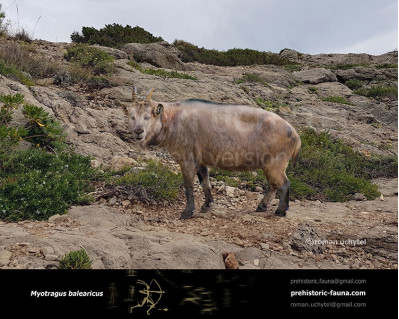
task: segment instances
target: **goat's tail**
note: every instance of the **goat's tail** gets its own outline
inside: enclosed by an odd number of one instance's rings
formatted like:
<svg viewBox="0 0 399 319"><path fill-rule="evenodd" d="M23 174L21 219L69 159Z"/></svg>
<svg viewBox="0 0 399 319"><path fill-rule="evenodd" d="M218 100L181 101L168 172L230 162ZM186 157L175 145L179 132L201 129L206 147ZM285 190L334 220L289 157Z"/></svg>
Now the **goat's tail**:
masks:
<svg viewBox="0 0 399 319"><path fill-rule="evenodd" d="M292 164L295 168L295 164L296 164L300 153L301 145L301 140L299 134L298 135L295 131L296 135L296 139L297 141L295 147L295 148L291 157L292 159Z"/></svg>

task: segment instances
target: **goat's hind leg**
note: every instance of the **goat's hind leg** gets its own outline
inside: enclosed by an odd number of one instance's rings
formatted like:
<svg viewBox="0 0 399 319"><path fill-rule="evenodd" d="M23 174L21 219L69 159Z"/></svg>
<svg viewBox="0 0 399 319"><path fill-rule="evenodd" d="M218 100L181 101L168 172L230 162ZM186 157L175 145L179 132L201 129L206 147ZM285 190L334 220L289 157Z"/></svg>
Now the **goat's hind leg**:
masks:
<svg viewBox="0 0 399 319"><path fill-rule="evenodd" d="M267 209L268 205L275 196L277 191L277 188L273 187L273 186L270 182L268 188L268 189L265 194L261 201L257 207L256 211L259 212L265 212Z"/></svg>
<svg viewBox="0 0 399 319"><path fill-rule="evenodd" d="M211 187L210 183L209 178L208 168L205 166L200 165L200 166L197 172L197 175L204 192L205 196L205 201L200 210L200 213L204 213L210 211L214 203L214 201L211 192Z"/></svg>
<svg viewBox="0 0 399 319"><path fill-rule="evenodd" d="M280 188L280 198L279 205L276 211L275 210L275 215L280 216L286 216L286 212L289 208L289 193L290 181L285 176L285 181L283 185Z"/></svg>

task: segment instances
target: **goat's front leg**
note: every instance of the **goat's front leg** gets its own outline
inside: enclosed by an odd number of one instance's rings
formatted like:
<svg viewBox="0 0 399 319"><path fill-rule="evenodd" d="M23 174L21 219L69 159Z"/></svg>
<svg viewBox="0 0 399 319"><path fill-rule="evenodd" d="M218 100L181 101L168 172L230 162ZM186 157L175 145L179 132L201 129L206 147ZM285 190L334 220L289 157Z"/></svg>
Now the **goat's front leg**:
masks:
<svg viewBox="0 0 399 319"><path fill-rule="evenodd" d="M187 201L185 210L182 213L180 219L187 219L191 218L194 212L195 208L193 189L194 187L194 179L196 171L196 169L194 161L184 161L180 164L182 172L186 196Z"/></svg>

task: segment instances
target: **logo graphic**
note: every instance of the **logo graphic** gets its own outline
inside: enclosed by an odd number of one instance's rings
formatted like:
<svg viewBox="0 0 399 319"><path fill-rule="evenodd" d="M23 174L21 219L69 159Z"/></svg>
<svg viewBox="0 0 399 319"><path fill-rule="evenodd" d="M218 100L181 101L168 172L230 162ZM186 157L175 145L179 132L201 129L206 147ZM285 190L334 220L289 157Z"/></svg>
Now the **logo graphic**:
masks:
<svg viewBox="0 0 399 319"><path fill-rule="evenodd" d="M137 283L145 287L137 292L143 295L143 299L137 305L130 307L129 312L132 313L135 307L136 308L141 308L145 306L149 307L148 308L146 312L148 316L149 315L151 310L154 309L161 299L163 294L165 293L160 286L158 282L154 279L152 279L149 284L142 280L138 280ZM169 311L167 310L169 309L165 308L164 309L160 309L158 310Z"/></svg>

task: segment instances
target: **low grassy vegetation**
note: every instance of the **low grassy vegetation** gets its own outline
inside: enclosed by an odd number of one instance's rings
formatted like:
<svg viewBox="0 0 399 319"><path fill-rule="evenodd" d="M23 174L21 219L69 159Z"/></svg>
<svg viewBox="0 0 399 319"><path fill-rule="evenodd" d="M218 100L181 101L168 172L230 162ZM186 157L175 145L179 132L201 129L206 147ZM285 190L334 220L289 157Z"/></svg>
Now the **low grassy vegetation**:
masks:
<svg viewBox="0 0 399 319"><path fill-rule="evenodd" d="M345 97L337 96L329 96L327 97L321 97L320 99L323 101L337 103L341 104L354 105L348 101Z"/></svg>
<svg viewBox="0 0 399 319"><path fill-rule="evenodd" d="M327 65L325 65L321 66L328 69L339 70L347 70L354 69L359 67L366 68L372 68L374 67L378 69L395 69L399 68L397 63L383 63L375 65L376 64L359 63L355 64L351 63L346 63L348 64Z"/></svg>
<svg viewBox="0 0 399 319"><path fill-rule="evenodd" d="M371 66L367 64L363 64L359 63L361 64L342 64L327 66L323 66L323 67L336 70L345 70L352 69L358 67L369 67Z"/></svg>
<svg viewBox="0 0 399 319"><path fill-rule="evenodd" d="M398 64L384 63L382 64L380 64L376 66L377 68L384 69L389 68L393 68L397 69L398 68Z"/></svg>
<svg viewBox="0 0 399 319"><path fill-rule="evenodd" d="M284 69L287 71L291 72L300 71L302 70L302 66L299 64L286 64L285 66L284 64Z"/></svg>
<svg viewBox="0 0 399 319"><path fill-rule="evenodd" d="M259 106L263 109L270 111L274 111L281 107L286 107L287 105L282 102L275 100L273 101L268 99L266 100L261 97L258 97L254 99L254 100L258 106Z"/></svg>
<svg viewBox="0 0 399 319"><path fill-rule="evenodd" d="M177 78L182 79L197 80L197 78L184 73L180 73L176 71L169 71L162 69L149 68L145 68L140 70L142 73L152 75L163 77Z"/></svg>
<svg viewBox="0 0 399 319"><path fill-rule="evenodd" d="M30 77L25 74L15 66L11 66L1 62L3 60L0 60L0 74L20 82L21 83L29 87L34 85L34 82L31 77Z"/></svg>
<svg viewBox="0 0 399 319"><path fill-rule="evenodd" d="M259 74L249 73L244 73L242 77L234 81L234 84L253 83L259 83L265 85L267 85L267 83Z"/></svg>
<svg viewBox="0 0 399 319"><path fill-rule="evenodd" d="M8 41L0 46L0 74L16 80L27 86L32 86L35 84L35 80L46 77L51 77L59 70L59 66L55 63L50 62L42 58L42 56L36 51L36 47L32 44L20 41Z"/></svg>
<svg viewBox="0 0 399 319"><path fill-rule="evenodd" d="M99 49L83 43L78 43L69 47L65 53L64 58L71 63L67 70L60 70L54 77L54 83L61 86L66 86L77 83L82 85L89 89L101 89L107 87L111 87L114 85L110 80L108 76L115 72L116 68L114 64L114 57L107 53Z"/></svg>
<svg viewBox="0 0 399 319"><path fill-rule="evenodd" d="M325 132L318 133L311 129L306 129L301 133L302 145L301 154L295 168L290 164L287 171L291 184L291 199L318 199L343 202L349 200L356 193L362 193L370 200L380 195L376 186L369 181L373 178L382 177L397 177L397 156L384 156L374 155L368 158L355 151L341 141L333 139L329 133ZM258 170L256 174L231 172L216 169L212 169L210 174L218 180L224 181L231 186L239 186L243 184L249 189L254 189L255 185L266 187L267 183L263 170Z"/></svg>
<svg viewBox="0 0 399 319"><path fill-rule="evenodd" d="M74 62L83 68L87 68L91 70L95 75L106 74L114 72L115 68L113 64L114 58L109 54L99 49L90 46L86 44L76 44L71 46L70 46L65 54L65 59L69 61Z"/></svg>
<svg viewBox="0 0 399 319"><path fill-rule="evenodd" d="M145 68L141 67L138 63L131 61L130 60L127 64L144 74L146 74L164 77L175 78L193 80L198 80L198 78L185 73L181 73L176 71L169 71L159 68Z"/></svg>
<svg viewBox="0 0 399 319"><path fill-rule="evenodd" d="M329 66L324 66L322 67L338 70L344 70L353 69L357 67L369 68L374 67L382 69L391 68L397 68L398 66L397 64L383 63L384 64L373 65L364 63L361 63L357 64L341 64Z"/></svg>
<svg viewBox="0 0 399 319"><path fill-rule="evenodd" d="M361 88L363 86L363 82L357 79L352 79L345 81L345 85L349 88L353 90L355 90Z"/></svg>
<svg viewBox="0 0 399 319"><path fill-rule="evenodd" d="M85 82L86 86L91 89L95 89L99 90L104 88L109 87L115 86L115 84L110 81L107 77L101 76L90 76Z"/></svg>
<svg viewBox="0 0 399 319"><path fill-rule="evenodd" d="M177 198L182 188L183 182L182 175L174 173L166 166L159 162L153 160L149 160L145 169L139 170L134 169L124 172L121 176L117 176L111 179L109 183L110 185L119 186L126 186L133 192L140 197L146 200L152 199L157 200L173 200Z"/></svg>
<svg viewBox="0 0 399 319"><path fill-rule="evenodd" d="M316 87L309 87L308 90L309 93L313 94L317 94L318 92L318 88Z"/></svg>
<svg viewBox="0 0 399 319"><path fill-rule="evenodd" d="M260 169L254 172L237 172L227 171L216 168L211 168L209 175L214 178L218 181L223 181L226 185L234 187L240 187L244 186L246 188L250 190L255 190L256 186L261 186L265 187L267 185L266 181L265 176L262 170Z"/></svg>
<svg viewBox="0 0 399 319"><path fill-rule="evenodd" d="M359 88L353 91L356 94L372 98L379 99L386 97L391 98L397 98L398 94L398 89L396 86L382 85L375 85L377 86L373 86L370 88Z"/></svg>

